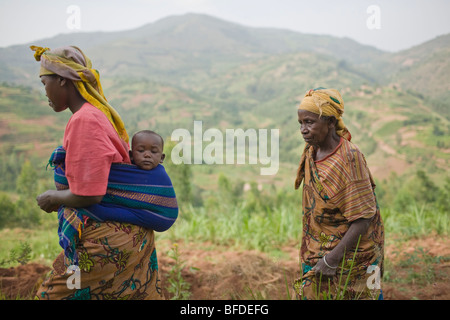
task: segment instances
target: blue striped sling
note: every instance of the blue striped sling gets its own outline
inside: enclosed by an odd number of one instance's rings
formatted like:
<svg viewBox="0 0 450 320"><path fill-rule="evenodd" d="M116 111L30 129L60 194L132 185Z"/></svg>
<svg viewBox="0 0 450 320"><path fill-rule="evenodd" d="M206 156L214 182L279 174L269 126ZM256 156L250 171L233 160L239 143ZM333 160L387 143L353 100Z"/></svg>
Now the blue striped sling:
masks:
<svg viewBox="0 0 450 320"><path fill-rule="evenodd" d="M76 246L80 238L85 216L98 222L113 221L137 225L160 232L168 230L174 223L178 216L178 206L174 189L171 181L164 168L161 164L151 170L143 170L132 164L112 164L108 180L107 192L99 204L83 208L72 208L61 206L58 210L58 218L59 224L58 228L59 242L64 251L67 264L78 265L78 257L76 251ZM65 173L65 150L60 146L54 150L49 160L49 165L54 168L54 179L57 190L69 189L69 185Z"/></svg>

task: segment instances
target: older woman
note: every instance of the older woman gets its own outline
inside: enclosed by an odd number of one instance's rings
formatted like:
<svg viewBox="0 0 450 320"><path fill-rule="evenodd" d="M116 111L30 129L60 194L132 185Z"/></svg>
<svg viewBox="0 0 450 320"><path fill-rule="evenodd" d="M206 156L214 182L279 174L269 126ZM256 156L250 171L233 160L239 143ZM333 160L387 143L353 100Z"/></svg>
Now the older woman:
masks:
<svg viewBox="0 0 450 320"><path fill-rule="evenodd" d="M37 197L38 205L46 212L55 211L62 206L76 208L86 207L100 203L107 190L108 178L112 164L130 164L128 136L120 116L109 104L103 95L98 72L92 68L91 62L79 48L70 46L52 50L33 46L36 60L41 62L40 77L45 89L51 107L56 113L68 109L73 113L65 129L63 144L65 152L65 173L69 188L58 190L48 190ZM36 298L43 299L162 299L162 294L159 281L153 230L127 223L113 222L99 222L92 219L80 220L75 210L68 209L63 212L68 227L75 225L80 237L76 246L77 264L81 272L78 287L69 286L71 274L65 274L68 267L63 252L55 260L51 273L38 290Z"/></svg>
<svg viewBox="0 0 450 320"><path fill-rule="evenodd" d="M303 228L300 255L303 276L297 279L294 286L300 299L382 299L380 281L383 270L384 250L384 229L374 191L375 185L363 155L356 145L350 142L351 136L343 121L344 103L340 93L334 89L317 88L308 91L298 108L298 118L301 133L306 143L301 159L295 184L297 190L303 182Z"/></svg>

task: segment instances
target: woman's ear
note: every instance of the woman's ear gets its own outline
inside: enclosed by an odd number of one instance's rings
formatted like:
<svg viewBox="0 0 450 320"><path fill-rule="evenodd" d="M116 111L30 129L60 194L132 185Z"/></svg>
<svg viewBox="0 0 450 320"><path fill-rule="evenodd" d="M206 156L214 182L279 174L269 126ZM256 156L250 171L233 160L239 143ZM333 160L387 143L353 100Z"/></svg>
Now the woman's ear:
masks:
<svg viewBox="0 0 450 320"><path fill-rule="evenodd" d="M329 124L328 125L333 128L335 128L337 124L337 120L335 116L330 116L328 120L329 120Z"/></svg>
<svg viewBox="0 0 450 320"><path fill-rule="evenodd" d="M61 87L65 86L67 82L67 79L62 77L59 77L59 82Z"/></svg>

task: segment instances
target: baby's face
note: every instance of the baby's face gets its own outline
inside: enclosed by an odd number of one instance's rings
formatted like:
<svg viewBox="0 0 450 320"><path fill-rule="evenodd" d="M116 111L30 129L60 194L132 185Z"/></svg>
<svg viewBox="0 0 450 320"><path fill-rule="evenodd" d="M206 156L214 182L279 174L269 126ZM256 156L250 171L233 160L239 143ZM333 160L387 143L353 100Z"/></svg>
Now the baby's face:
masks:
<svg viewBox="0 0 450 320"><path fill-rule="evenodd" d="M150 170L154 168L159 164L163 162L165 156L163 152L162 142L160 137L154 134L141 133L133 137L132 146L132 159L135 165L142 169L146 170Z"/></svg>

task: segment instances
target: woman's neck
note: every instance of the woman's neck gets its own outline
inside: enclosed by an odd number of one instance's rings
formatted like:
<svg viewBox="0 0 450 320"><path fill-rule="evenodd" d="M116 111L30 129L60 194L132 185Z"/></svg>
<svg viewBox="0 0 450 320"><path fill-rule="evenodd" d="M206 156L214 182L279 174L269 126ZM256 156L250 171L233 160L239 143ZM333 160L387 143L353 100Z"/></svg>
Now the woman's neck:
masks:
<svg viewBox="0 0 450 320"><path fill-rule="evenodd" d="M321 145L317 146L316 145L314 149L315 153L315 161L319 161L322 160L335 151L336 149L339 145L341 141L341 137L336 134L334 134Z"/></svg>
<svg viewBox="0 0 450 320"><path fill-rule="evenodd" d="M86 101L81 95L75 87L73 92L72 95L69 99L69 108L73 114L80 110L82 106L86 103Z"/></svg>

